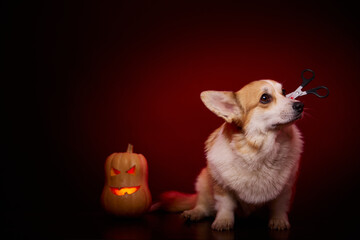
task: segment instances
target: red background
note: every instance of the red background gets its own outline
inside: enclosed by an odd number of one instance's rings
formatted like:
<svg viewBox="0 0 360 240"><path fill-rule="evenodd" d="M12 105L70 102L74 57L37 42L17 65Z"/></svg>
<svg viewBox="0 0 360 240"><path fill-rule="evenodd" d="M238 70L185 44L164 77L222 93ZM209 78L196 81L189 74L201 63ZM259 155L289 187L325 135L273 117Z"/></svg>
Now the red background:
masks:
<svg viewBox="0 0 360 240"><path fill-rule="evenodd" d="M199 96L202 90L237 90L250 81L267 78L281 82L289 93L301 83L300 73L304 68L312 68L317 75L308 88L324 85L330 89L330 96L323 100L312 95L298 98L306 104L306 116L297 123L304 136L305 145L292 215L294 219L319 219L312 223L330 222L332 218L346 219L355 208L359 169L358 145L359 123L358 91L359 87L359 27L354 4L329 2L325 4L289 3L266 3L249 4L228 2L219 4L181 3L140 3L129 1L114 3L68 2L62 3L28 3L4 4L5 42L5 86L1 89L5 108L6 132L2 179L6 211L28 212L31 216L33 211L68 212L100 210L99 200L104 180L103 167L106 157L112 153L125 151L128 143L133 143L135 152L144 154L149 163L149 185L155 201L161 192L168 190L193 191L193 183L201 168L205 166L204 143L208 135L223 122L204 107Z"/></svg>

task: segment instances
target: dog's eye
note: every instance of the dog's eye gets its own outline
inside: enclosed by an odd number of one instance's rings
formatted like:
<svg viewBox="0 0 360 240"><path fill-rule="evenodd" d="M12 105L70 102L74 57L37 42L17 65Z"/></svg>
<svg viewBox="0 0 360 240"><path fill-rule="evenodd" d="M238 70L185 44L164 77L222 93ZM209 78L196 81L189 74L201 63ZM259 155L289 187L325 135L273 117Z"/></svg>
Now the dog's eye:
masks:
<svg viewBox="0 0 360 240"><path fill-rule="evenodd" d="M286 90L284 89L282 89L282 92L283 96L286 96Z"/></svg>
<svg viewBox="0 0 360 240"><path fill-rule="evenodd" d="M270 103L272 99L271 95L265 93L265 94L262 95L260 99L260 102L264 104Z"/></svg>

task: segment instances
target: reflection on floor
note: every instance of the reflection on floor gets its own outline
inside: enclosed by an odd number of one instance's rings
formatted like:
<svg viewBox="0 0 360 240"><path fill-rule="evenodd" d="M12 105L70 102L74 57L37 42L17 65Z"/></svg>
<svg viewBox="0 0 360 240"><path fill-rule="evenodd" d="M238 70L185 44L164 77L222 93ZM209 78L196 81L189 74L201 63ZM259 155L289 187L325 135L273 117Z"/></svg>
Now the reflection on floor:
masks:
<svg viewBox="0 0 360 240"><path fill-rule="evenodd" d="M211 230L211 224L214 219L208 218L199 222L191 223L187 222L178 214L156 213L146 214L140 218L128 219L115 218L106 215L102 212L86 212L82 213L59 216L51 215L51 218L38 214L30 215L24 220L14 217L14 224L7 228L5 232L9 239L27 239L32 238L59 239L208 239L212 240L253 239L277 239L281 240L290 239L355 239L351 236L349 231L343 231L339 228L330 227L327 223L330 221L305 221L290 219L293 227L287 231L272 231L267 228L267 218L256 216L245 218L236 218L234 230L230 231L219 232ZM323 222L325 224L317 224Z"/></svg>

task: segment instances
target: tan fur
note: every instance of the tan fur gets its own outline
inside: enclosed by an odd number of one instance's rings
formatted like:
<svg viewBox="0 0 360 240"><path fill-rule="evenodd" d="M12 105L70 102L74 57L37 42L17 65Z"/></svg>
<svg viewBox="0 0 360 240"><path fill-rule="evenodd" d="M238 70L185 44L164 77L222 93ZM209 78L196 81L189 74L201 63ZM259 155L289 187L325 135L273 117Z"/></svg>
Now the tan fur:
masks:
<svg viewBox="0 0 360 240"><path fill-rule="evenodd" d="M215 215L215 219L212 225L213 230L227 230L232 228L234 224L234 211L238 206L246 216L259 206L268 206L270 210L269 227L273 229L286 229L290 227L287 215L289 209L293 186L296 178L302 146L301 134L293 123L301 116L302 112L297 111L293 106L297 101L283 97L281 84L271 80L253 81L236 92L214 91L206 91L201 94L201 98L206 106L214 113L225 120L224 124L210 135L205 144L207 160L207 167L202 170L196 181L197 200L193 199L194 207L184 212L183 216L191 221L199 220L207 216ZM269 98L269 102L259 101L264 94Z"/></svg>
<svg viewBox="0 0 360 240"><path fill-rule="evenodd" d="M151 211L157 210L160 208L163 210L170 212L182 212L188 209L191 209L195 207L195 204L197 200L197 194L187 194L174 191L169 191L171 192L166 192L160 195L160 201L158 204L154 204L151 209Z"/></svg>
<svg viewBox="0 0 360 240"><path fill-rule="evenodd" d="M206 151L210 149L211 149L211 148L213 145L217 135L218 135L220 130L221 130L222 127L220 127L214 131L208 138L205 143L205 147Z"/></svg>

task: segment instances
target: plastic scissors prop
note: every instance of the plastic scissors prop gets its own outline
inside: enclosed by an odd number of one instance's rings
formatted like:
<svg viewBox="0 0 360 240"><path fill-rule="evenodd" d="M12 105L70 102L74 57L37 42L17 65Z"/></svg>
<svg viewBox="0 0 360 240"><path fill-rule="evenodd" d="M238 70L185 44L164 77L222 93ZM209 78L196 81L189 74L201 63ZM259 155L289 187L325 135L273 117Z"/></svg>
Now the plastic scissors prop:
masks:
<svg viewBox="0 0 360 240"><path fill-rule="evenodd" d="M319 86L312 89L306 91L302 91L302 88L306 86L309 83L315 78L315 72L310 69L306 69L302 71L301 75L302 79L302 83L295 91L290 93L285 96L288 98L295 99L300 96L303 96L309 94L313 94L320 98L324 98L328 96L329 94L329 90L327 87L323 86ZM326 90L326 94L324 95L320 95L317 91L320 89L324 89ZM309 72L313 75L310 78L306 78L304 75L305 72Z"/></svg>

